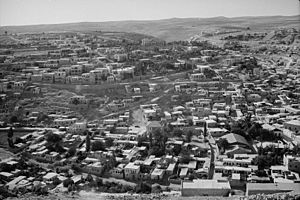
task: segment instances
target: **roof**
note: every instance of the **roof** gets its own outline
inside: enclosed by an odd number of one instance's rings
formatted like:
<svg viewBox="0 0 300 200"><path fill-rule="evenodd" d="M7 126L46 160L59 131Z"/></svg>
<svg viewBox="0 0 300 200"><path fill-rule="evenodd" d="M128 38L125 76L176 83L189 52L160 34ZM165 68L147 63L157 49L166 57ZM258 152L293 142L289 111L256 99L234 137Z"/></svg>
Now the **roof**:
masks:
<svg viewBox="0 0 300 200"><path fill-rule="evenodd" d="M188 168L181 168L180 175L181 176L185 176L187 174L188 170Z"/></svg>
<svg viewBox="0 0 300 200"><path fill-rule="evenodd" d="M155 121L151 121L146 125L149 127L162 127L160 123L161 122Z"/></svg>
<svg viewBox="0 0 300 200"><path fill-rule="evenodd" d="M151 175L155 176L159 176L163 174L165 170L161 169L155 168L151 174Z"/></svg>
<svg viewBox="0 0 300 200"><path fill-rule="evenodd" d="M132 163L128 163L125 167L124 169L135 169L136 170L140 168L140 166L136 165L135 164L131 162Z"/></svg>
<svg viewBox="0 0 300 200"><path fill-rule="evenodd" d="M52 172L50 172L43 177L43 178L47 180L50 179L51 179L57 176L59 174Z"/></svg>
<svg viewBox="0 0 300 200"><path fill-rule="evenodd" d="M7 182L7 186L8 186L10 190L14 189L17 183L26 178L26 176L20 176L16 178L8 183Z"/></svg>
<svg viewBox="0 0 300 200"><path fill-rule="evenodd" d="M250 145L244 137L240 135L232 133L228 134L227 134L221 137L222 138L228 139L227 140L229 144L232 144L237 143L247 145L245 146L250 146Z"/></svg>
<svg viewBox="0 0 300 200"><path fill-rule="evenodd" d="M285 122L285 124L297 126L300 126L300 120L290 120L292 121Z"/></svg>
<svg viewBox="0 0 300 200"><path fill-rule="evenodd" d="M0 176L11 177L13 176L13 174L6 172L0 172Z"/></svg>
<svg viewBox="0 0 300 200"><path fill-rule="evenodd" d="M241 175L237 173L233 173L232 176L232 180L240 180Z"/></svg>
<svg viewBox="0 0 300 200"><path fill-rule="evenodd" d="M173 171L175 169L176 163L173 163L169 164L168 168L165 170L169 171Z"/></svg>
<svg viewBox="0 0 300 200"><path fill-rule="evenodd" d="M300 184L298 183L247 183L247 192L249 192L252 194L254 193L252 192L261 193L265 192L270 193L270 192L275 193L286 192L293 191L296 193L300 193Z"/></svg>
<svg viewBox="0 0 300 200"><path fill-rule="evenodd" d="M190 161L188 165L188 168L191 169L196 169L197 165L197 161Z"/></svg>
<svg viewBox="0 0 300 200"><path fill-rule="evenodd" d="M182 181L182 188L185 189L226 189L230 190L231 189L230 185L228 181L225 182L225 181L220 182L216 180L208 180L200 179L196 179L191 182Z"/></svg>

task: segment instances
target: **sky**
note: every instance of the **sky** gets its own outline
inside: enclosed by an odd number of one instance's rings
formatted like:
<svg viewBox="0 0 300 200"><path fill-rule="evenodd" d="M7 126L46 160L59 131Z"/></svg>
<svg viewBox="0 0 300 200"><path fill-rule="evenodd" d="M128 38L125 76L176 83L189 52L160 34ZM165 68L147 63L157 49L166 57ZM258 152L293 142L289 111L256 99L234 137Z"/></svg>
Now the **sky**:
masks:
<svg viewBox="0 0 300 200"><path fill-rule="evenodd" d="M250 16L265 16L280 15L287 16L300 14L300 0L0 0L0 26L15 25L50 24L77 22L95 22L108 21L131 20L150 20L157 19L198 17L201 18L223 16L227 17Z"/></svg>

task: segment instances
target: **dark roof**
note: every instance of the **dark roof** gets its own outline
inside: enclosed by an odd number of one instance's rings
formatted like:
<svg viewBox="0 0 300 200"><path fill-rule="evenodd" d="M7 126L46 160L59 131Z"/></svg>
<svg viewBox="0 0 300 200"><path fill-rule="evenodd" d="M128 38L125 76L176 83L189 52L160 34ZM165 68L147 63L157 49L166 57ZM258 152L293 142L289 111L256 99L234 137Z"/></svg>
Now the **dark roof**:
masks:
<svg viewBox="0 0 300 200"><path fill-rule="evenodd" d="M237 134L231 133L229 134L225 134L227 135L222 136L222 138L227 139L228 143L231 144L242 144L247 146L251 146L243 136Z"/></svg>

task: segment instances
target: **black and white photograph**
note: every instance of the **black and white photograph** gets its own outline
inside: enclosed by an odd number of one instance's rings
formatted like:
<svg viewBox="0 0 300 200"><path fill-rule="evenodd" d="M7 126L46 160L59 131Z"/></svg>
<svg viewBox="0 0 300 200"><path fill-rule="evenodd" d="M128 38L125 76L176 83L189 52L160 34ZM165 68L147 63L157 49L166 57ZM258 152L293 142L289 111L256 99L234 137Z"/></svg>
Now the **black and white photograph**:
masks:
<svg viewBox="0 0 300 200"><path fill-rule="evenodd" d="M0 200L252 200L300 200L300 0L0 0Z"/></svg>

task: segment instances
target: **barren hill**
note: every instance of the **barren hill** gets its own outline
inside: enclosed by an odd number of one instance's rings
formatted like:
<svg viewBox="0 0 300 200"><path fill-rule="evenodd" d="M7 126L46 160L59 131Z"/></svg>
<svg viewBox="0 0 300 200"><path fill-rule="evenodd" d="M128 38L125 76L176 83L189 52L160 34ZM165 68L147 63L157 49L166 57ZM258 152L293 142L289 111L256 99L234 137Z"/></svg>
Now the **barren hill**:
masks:
<svg viewBox="0 0 300 200"><path fill-rule="evenodd" d="M253 17L246 17L228 18L224 17L204 18L177 18L158 20L134 21L121 21L99 22L82 22L78 23L56 24L39 25L17 26L8 26L0 27L0 32L8 31L9 33L32 32L66 31L110 31L133 32L150 35L167 41L180 40L185 40L196 34L199 34L203 31L226 30L239 29L243 30L248 28L255 31L266 31L282 27L291 27L299 29L300 19L300 15L295 16L275 16Z"/></svg>

